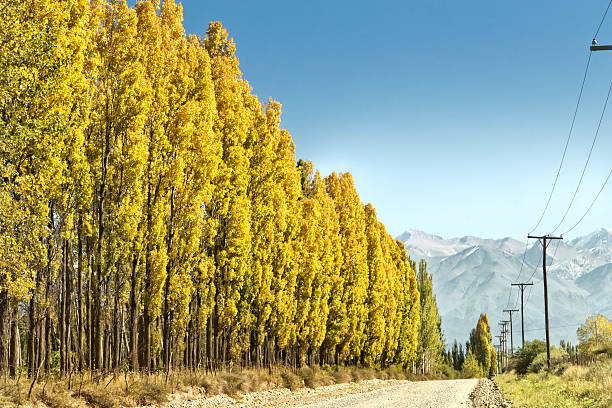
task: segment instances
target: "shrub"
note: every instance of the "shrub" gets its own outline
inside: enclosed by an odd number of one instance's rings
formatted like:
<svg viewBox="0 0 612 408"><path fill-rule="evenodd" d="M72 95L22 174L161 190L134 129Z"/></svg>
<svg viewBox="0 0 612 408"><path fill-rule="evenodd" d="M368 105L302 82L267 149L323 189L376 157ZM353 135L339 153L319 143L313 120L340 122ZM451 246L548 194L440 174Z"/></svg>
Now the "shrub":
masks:
<svg viewBox="0 0 612 408"><path fill-rule="evenodd" d="M298 374L303 380L305 386L314 389L320 386L329 385L335 383L332 377L318 367L304 367L299 370Z"/></svg>
<svg viewBox="0 0 612 408"><path fill-rule="evenodd" d="M336 367L331 373L331 374L334 379L335 383L347 383L352 381L353 380L353 376L352 375L346 368L342 367Z"/></svg>
<svg viewBox="0 0 612 408"><path fill-rule="evenodd" d="M547 366L547 355L546 351L545 351L536 355L536 356L531 363L528 368L530 372L537 373ZM563 350L559 348L555 347L551 347L551 359L565 356L567 353Z"/></svg>
<svg viewBox="0 0 612 408"><path fill-rule="evenodd" d="M303 386L303 382L301 378L294 374L288 371L281 373L281 377L285 386L286 387L293 391Z"/></svg>
<svg viewBox="0 0 612 408"><path fill-rule="evenodd" d="M528 372L530 366L538 354L546 351L546 344L539 340L535 340L531 342L526 342L524 347L518 350L513 359L511 364L518 374L524 375Z"/></svg>

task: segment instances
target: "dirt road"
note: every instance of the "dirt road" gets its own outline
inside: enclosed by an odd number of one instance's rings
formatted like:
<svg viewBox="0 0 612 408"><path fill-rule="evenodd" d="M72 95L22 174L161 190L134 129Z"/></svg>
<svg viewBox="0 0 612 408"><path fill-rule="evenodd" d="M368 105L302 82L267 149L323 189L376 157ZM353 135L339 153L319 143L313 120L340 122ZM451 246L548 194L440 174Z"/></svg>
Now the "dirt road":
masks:
<svg viewBox="0 0 612 408"><path fill-rule="evenodd" d="M260 407L307 408L373 408L377 407L394 408L431 408L435 407L454 408L471 408L470 394L476 387L478 380L474 379L460 380L428 381L415 382L394 380L385 381L379 380L364 381L360 383L340 384L320 387L315 390L302 388L292 392L287 389L278 389L246 394L237 400L224 395L205 398L198 398L188 401L184 400L174 401L165 406L169 408L219 408L230 407L251 408Z"/></svg>
<svg viewBox="0 0 612 408"><path fill-rule="evenodd" d="M423 381L394 385L365 393L356 394L313 404L302 406L306 408L372 408L376 407L395 408L413 407L418 408L440 407L455 408L465 408L472 407L469 396L479 380L469 379L467 380Z"/></svg>

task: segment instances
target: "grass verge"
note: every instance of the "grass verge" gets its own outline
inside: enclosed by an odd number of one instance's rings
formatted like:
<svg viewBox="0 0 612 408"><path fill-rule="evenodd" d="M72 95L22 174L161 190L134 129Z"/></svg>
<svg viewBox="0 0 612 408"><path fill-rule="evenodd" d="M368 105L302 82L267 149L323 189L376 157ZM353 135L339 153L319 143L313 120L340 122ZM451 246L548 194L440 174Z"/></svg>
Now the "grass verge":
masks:
<svg viewBox="0 0 612 408"><path fill-rule="evenodd" d="M612 408L612 360L604 360L587 367L566 364L555 367L550 370L543 370L537 373L532 373L522 376L511 373L505 374L495 377L495 381L502 390L506 398L513 402L513 407L526 408L571 408L578 407L601 408Z"/></svg>

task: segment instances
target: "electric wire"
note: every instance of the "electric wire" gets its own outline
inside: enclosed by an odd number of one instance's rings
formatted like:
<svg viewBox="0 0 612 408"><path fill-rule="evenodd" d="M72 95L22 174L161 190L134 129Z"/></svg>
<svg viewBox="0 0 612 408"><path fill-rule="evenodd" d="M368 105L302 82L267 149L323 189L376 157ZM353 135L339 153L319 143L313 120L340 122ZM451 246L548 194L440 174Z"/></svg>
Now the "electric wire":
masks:
<svg viewBox="0 0 612 408"><path fill-rule="evenodd" d="M571 123L569 132L567 137L562 156L553 185L551 190L546 204L544 208L537 223L531 230L529 234L533 233L537 229L541 223L544 216L549 206L559 178L560 172L564 163L569 143L570 142L579 108L581 102L585 84L589 69L592 55L592 51L590 51L588 57L587 63L581 85L576 105Z"/></svg>
<svg viewBox="0 0 612 408"><path fill-rule="evenodd" d="M594 39L596 39L599 32L603 24L611 5L612 5L612 0L611 0L608 5L604 13L601 21L593 38Z"/></svg>
<svg viewBox="0 0 612 408"><path fill-rule="evenodd" d="M553 252L552 260L549 266L552 266L558 250L560 245L561 240L557 240L557 244L555 250L554 254ZM526 307L529 301L532 287L536 285L535 284L529 287L531 288L526 301L524 307ZM532 279L535 274L541 263L540 261L537 266L534 270L529 280L528 281Z"/></svg>
<svg viewBox="0 0 612 408"><path fill-rule="evenodd" d="M571 200L561 220L557 225L551 232L551 234L555 232L562 224L566 218L574 202L584 177L587 168L590 161L591 156L598 137L603 120L612 90L612 81L608 90L608 91L597 127L590 149L579 180Z"/></svg>
<svg viewBox="0 0 612 408"><path fill-rule="evenodd" d="M549 329L555 329L571 327L575 327L580 326L585 323L579 323L575 324L572 324L559 326L549 327ZM538 329L533 329L525 330L525 332L538 331L545 330L545 328L536 328Z"/></svg>
<svg viewBox="0 0 612 408"><path fill-rule="evenodd" d="M528 238L525 245L525 249L522 257L521 266L515 282L519 282L519 279L521 275L525 262L526 253L528 249L529 244L529 240ZM506 308L508 308L510 301L512 290L512 286L511 286L509 291L507 303Z"/></svg>
<svg viewBox="0 0 612 408"><path fill-rule="evenodd" d="M611 170L605 180L602 186L597 194L585 212L579 220L569 229L565 232L562 234L564 235L570 232L579 225L586 216L590 211L606 186L608 182L612 175L612 170Z"/></svg>

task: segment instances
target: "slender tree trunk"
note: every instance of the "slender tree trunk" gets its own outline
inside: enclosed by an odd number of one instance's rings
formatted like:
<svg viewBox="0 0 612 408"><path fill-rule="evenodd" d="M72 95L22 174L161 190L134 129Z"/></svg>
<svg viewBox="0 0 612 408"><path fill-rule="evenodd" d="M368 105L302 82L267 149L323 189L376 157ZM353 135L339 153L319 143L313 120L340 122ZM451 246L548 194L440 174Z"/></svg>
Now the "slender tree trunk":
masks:
<svg viewBox="0 0 612 408"><path fill-rule="evenodd" d="M72 347L71 340L71 311L73 287L72 264L71 260L72 258L72 249L70 241L66 240L65 245L67 256L66 254L65 285L65 321L65 364L64 364L66 372L71 372L71 351Z"/></svg>
<svg viewBox="0 0 612 408"><path fill-rule="evenodd" d="M78 369L81 373L83 369L83 329L82 306L82 280L83 268L82 233L82 217L79 215L77 234L78 245L77 268L77 300L76 298L77 306L77 329L78 333L77 338L78 345L77 349L78 353Z"/></svg>
<svg viewBox="0 0 612 408"><path fill-rule="evenodd" d="M130 368L134 371L138 371L138 326L137 303L137 275L138 259L135 254L132 261L131 276L130 301L130 308L129 306L130 314L130 350L131 354L130 359Z"/></svg>
<svg viewBox="0 0 612 408"><path fill-rule="evenodd" d="M36 341L35 336L35 316L36 300L39 283L39 278L40 274L37 274L37 276L34 290L30 298L28 316L28 328L27 351L27 355L28 377L33 377L36 365L35 348Z"/></svg>
<svg viewBox="0 0 612 408"><path fill-rule="evenodd" d="M65 242L66 241L62 240L62 262L58 279L59 285L58 289L59 305L58 310L59 342L59 351L60 377L63 377L65 370L65 327L65 293L66 267L67 263L66 258L67 254Z"/></svg>
<svg viewBox="0 0 612 408"><path fill-rule="evenodd" d="M9 308L8 293L6 289L0 290L0 374L5 374L8 370L9 362L8 355L9 353L10 331L7 324Z"/></svg>
<svg viewBox="0 0 612 408"><path fill-rule="evenodd" d="M10 339L11 337L9 352L9 375L14 378L21 363L21 347L20 334L18 326L18 313L16 309L12 309L11 327L10 325L11 333Z"/></svg>

